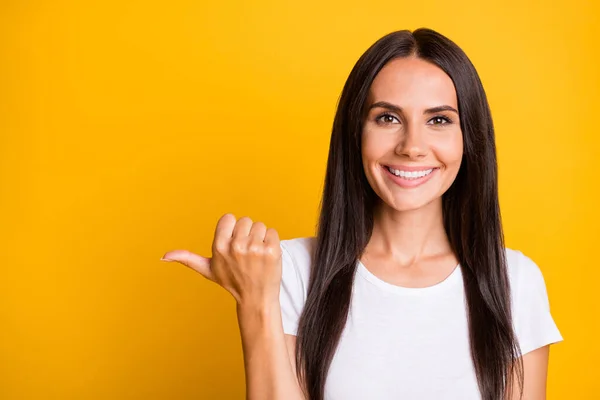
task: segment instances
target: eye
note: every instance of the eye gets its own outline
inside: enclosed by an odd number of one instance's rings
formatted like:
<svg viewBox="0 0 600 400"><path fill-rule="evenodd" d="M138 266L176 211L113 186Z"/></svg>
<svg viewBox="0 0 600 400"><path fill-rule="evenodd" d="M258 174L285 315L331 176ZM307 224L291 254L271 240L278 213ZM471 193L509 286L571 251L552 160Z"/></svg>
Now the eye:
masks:
<svg viewBox="0 0 600 400"><path fill-rule="evenodd" d="M393 121L395 120L399 122L397 123L401 122L396 117L388 113L384 113L377 117L375 120L377 123L385 125L393 124L394 123Z"/></svg>
<svg viewBox="0 0 600 400"><path fill-rule="evenodd" d="M433 125L440 125L451 124L452 122L453 121L449 118L445 116L435 116L429 121L434 121Z"/></svg>

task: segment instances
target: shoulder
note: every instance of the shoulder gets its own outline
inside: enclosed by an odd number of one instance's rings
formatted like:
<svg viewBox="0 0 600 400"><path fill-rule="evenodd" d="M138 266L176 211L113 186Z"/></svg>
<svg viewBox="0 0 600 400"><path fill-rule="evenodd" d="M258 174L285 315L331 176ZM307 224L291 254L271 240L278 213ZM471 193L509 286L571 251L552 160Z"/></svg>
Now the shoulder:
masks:
<svg viewBox="0 0 600 400"><path fill-rule="evenodd" d="M520 292L527 290L534 290L541 291L545 296L546 292L545 282L542 271L536 262L519 250L508 248L506 248L506 260L511 290L516 295Z"/></svg>
<svg viewBox="0 0 600 400"><path fill-rule="evenodd" d="M511 280L515 280L515 283L522 280L529 281L533 280L533 281L543 279L543 275L539 266L529 257L519 250L508 248L505 249L506 255L506 259L509 276Z"/></svg>
<svg viewBox="0 0 600 400"><path fill-rule="evenodd" d="M506 259L510 285L513 323L520 347L521 354L525 354L533 350L548 344L554 343L564 340L551 314L548 294L544 277L541 269L532 259L518 250L506 249Z"/></svg>
<svg viewBox="0 0 600 400"><path fill-rule="evenodd" d="M313 236L309 237L300 237L288 239L280 240L281 248L295 256L305 257L311 255L316 241L316 237Z"/></svg>
<svg viewBox="0 0 600 400"><path fill-rule="evenodd" d="M280 241L280 245L282 250L282 283L283 287L290 291L295 291L305 299L309 283L312 262L312 257L314 250L316 241L316 237L299 237Z"/></svg>
<svg viewBox="0 0 600 400"><path fill-rule="evenodd" d="M316 237L299 237L297 238L282 240L280 242L282 250L282 256L284 264L284 268L288 264L295 269L296 269L299 274L307 278L310 272L312 261L312 257L316 240Z"/></svg>

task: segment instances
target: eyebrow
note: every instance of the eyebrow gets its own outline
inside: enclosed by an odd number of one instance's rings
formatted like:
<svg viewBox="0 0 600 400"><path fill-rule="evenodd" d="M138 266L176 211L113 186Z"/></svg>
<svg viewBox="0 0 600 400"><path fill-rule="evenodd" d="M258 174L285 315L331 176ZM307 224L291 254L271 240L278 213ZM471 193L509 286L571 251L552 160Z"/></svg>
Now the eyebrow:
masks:
<svg viewBox="0 0 600 400"><path fill-rule="evenodd" d="M384 108L398 113L402 113L402 108L398 106L388 102L380 101L373 104L369 107L369 110L380 107L380 108ZM428 114L437 113L443 111L452 111L458 115L458 111L454 108L448 105L444 105L440 106L434 107L424 110L423 115Z"/></svg>

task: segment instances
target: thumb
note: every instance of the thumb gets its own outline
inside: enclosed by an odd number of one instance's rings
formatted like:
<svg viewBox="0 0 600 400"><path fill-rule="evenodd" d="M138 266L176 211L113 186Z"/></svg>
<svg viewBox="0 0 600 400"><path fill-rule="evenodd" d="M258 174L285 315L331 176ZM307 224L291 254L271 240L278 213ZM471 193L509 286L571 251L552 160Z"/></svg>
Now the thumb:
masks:
<svg viewBox="0 0 600 400"><path fill-rule="evenodd" d="M166 253L161 259L163 261L175 261L192 269L196 271L202 275L209 280L214 281L214 277L211 270L210 266L211 258L204 257L194 253L187 250L175 250Z"/></svg>

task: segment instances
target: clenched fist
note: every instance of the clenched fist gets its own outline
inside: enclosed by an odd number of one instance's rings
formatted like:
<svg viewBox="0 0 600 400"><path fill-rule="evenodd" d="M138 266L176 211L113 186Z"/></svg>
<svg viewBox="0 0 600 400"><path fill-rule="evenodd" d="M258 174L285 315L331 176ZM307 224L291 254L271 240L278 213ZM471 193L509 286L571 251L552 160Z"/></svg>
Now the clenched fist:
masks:
<svg viewBox="0 0 600 400"><path fill-rule="evenodd" d="M233 214L225 214L218 220L212 245L212 258L203 257L187 250L175 250L167 252L161 260L168 261L176 261L195 270L208 279L218 284L231 293L239 305L259 305L271 304L279 301L279 290L281 279L281 252L280 241L277 231L272 228L267 228L262 222L253 222L249 217L244 217L237 220Z"/></svg>

